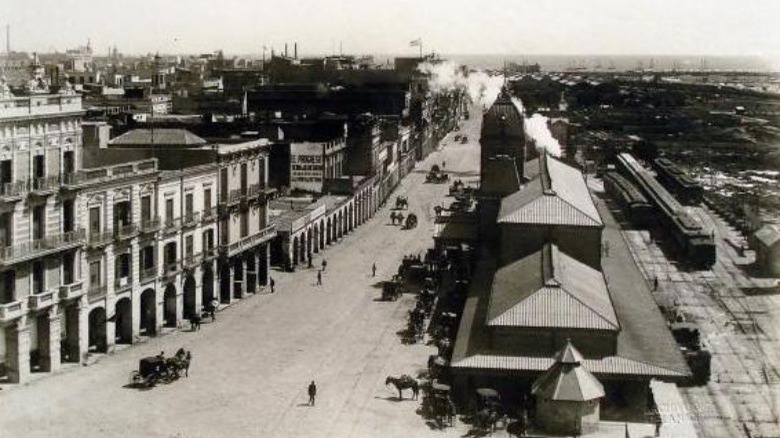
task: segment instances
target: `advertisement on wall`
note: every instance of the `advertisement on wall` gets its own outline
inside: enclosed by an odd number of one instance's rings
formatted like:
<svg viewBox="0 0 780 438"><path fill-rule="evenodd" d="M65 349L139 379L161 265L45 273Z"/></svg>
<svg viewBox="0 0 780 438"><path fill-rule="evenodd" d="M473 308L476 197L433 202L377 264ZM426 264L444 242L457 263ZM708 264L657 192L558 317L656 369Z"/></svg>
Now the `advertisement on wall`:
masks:
<svg viewBox="0 0 780 438"><path fill-rule="evenodd" d="M290 185L291 189L297 189L306 191L319 192L322 190L324 177L324 168L322 144L316 143L293 143L290 147Z"/></svg>

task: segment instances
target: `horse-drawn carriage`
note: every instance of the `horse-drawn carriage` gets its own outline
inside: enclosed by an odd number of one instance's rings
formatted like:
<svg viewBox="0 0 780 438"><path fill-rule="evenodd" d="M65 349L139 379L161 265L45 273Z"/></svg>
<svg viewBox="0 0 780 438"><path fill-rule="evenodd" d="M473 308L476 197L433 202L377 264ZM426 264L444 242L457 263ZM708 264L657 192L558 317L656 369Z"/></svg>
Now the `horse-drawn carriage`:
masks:
<svg viewBox="0 0 780 438"><path fill-rule="evenodd" d="M453 426L453 419L456 413L455 406L450 396L451 390L450 386L439 382L433 382L430 386L430 390L424 400L423 405L423 411L426 417L431 418L435 421L438 427L442 428L446 425Z"/></svg>
<svg viewBox="0 0 780 438"><path fill-rule="evenodd" d="M408 207L408 198L404 196L397 196L396 199L395 205L395 209L407 209Z"/></svg>
<svg viewBox="0 0 780 438"><path fill-rule="evenodd" d="M174 358L166 358L162 355L143 358L139 361L139 369L131 372L130 377L130 384L150 388L159 383L169 383L180 378L183 371L187 376L191 355L190 353L180 349Z"/></svg>
<svg viewBox="0 0 780 438"><path fill-rule="evenodd" d="M449 175L441 170L441 169L438 165L434 164L431 168L429 172L426 176L426 182L431 183L441 183L449 181Z"/></svg>
<svg viewBox="0 0 780 438"><path fill-rule="evenodd" d="M402 293L402 281L400 276L396 274L393 277L391 281L387 281L383 283L382 296L382 301L394 301L400 297Z"/></svg>

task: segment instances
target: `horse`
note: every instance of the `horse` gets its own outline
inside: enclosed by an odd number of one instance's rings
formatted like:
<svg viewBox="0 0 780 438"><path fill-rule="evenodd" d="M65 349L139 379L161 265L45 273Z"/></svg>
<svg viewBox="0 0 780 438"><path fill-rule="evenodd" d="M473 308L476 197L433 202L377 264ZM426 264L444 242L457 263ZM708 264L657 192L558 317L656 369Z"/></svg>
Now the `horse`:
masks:
<svg viewBox="0 0 780 438"><path fill-rule="evenodd" d="M419 385L417 381L409 375L403 375L397 378L389 375L386 379L385 385L393 384L398 391L399 395L399 399L403 400L402 390L407 389L411 389L413 393L413 400L417 400L419 393Z"/></svg>
<svg viewBox="0 0 780 438"><path fill-rule="evenodd" d="M191 331L195 331L200 330L201 326L202 318L201 316L196 314L197 315L193 315L190 317Z"/></svg>
<svg viewBox="0 0 780 438"><path fill-rule="evenodd" d="M395 212L391 212L390 217L392 224L395 225L397 218L397 216Z"/></svg>

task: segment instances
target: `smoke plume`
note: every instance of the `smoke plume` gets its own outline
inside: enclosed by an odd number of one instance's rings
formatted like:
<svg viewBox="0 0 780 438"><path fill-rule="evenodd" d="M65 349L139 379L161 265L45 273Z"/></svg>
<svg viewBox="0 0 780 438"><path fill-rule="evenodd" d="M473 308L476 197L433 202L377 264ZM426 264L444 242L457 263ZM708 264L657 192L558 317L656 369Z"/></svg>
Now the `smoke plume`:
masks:
<svg viewBox="0 0 780 438"><path fill-rule="evenodd" d="M489 107L497 97L503 84L503 76L491 76L482 71L470 72L448 61L434 63L426 62L419 65L418 70L428 76L430 89L434 92L445 92L460 89L467 91L473 102Z"/></svg>
<svg viewBox="0 0 780 438"><path fill-rule="evenodd" d="M551 155L557 157L561 157L561 147L559 143L552 135L548 127L547 122L548 118L540 114L534 114L525 120L525 128L526 132L534 141L538 152L544 150Z"/></svg>

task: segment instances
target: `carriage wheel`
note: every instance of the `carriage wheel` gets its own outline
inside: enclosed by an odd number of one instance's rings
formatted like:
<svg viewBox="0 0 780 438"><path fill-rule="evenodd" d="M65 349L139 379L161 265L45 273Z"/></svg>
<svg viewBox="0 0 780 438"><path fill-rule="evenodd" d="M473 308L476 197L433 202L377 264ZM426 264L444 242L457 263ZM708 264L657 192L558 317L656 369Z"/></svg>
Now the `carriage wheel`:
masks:
<svg viewBox="0 0 780 438"><path fill-rule="evenodd" d="M143 380L138 370L135 370L130 373L129 382L131 384L136 384Z"/></svg>

